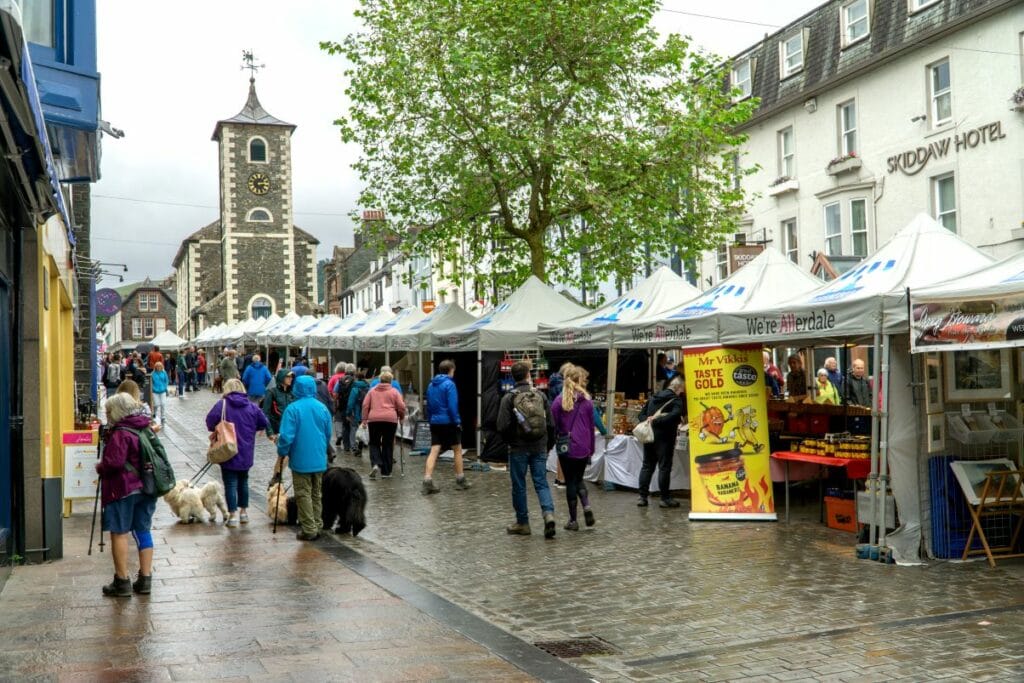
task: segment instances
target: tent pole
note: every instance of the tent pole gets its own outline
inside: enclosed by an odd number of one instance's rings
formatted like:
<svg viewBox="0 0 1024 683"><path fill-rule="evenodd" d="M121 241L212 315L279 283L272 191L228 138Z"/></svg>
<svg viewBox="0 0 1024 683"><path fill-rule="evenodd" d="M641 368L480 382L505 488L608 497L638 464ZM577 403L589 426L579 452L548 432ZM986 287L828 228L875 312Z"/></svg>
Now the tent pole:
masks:
<svg viewBox="0 0 1024 683"><path fill-rule="evenodd" d="M879 455L878 451L880 426L879 413L875 399L873 396L871 416L870 472L866 482L866 489L869 494L870 515L868 547L877 547L878 479L878 473ZM873 361L872 374L876 386L875 394L876 398L881 384L881 333L875 333L873 340Z"/></svg>
<svg viewBox="0 0 1024 683"><path fill-rule="evenodd" d="M481 428L482 410L482 352L478 344L477 355L477 387L476 406L477 410L476 429L476 459L480 461L482 453L482 432Z"/></svg>
<svg viewBox="0 0 1024 683"><path fill-rule="evenodd" d="M614 420L614 395L617 383L617 351L614 346L614 333L609 340L608 351L606 387L606 404L605 423L609 433L612 434L612 427Z"/></svg>
<svg viewBox="0 0 1024 683"><path fill-rule="evenodd" d="M421 404L421 410L425 412L425 394L423 378L423 351L419 349L418 353L417 370L417 387L419 392Z"/></svg>
<svg viewBox="0 0 1024 683"><path fill-rule="evenodd" d="M883 339L882 380L882 396L880 410L880 421L881 431L879 439L879 479L880 483L879 514L879 548L884 548L886 544L886 496L890 478L888 472L888 406L889 392L891 335L885 335Z"/></svg>

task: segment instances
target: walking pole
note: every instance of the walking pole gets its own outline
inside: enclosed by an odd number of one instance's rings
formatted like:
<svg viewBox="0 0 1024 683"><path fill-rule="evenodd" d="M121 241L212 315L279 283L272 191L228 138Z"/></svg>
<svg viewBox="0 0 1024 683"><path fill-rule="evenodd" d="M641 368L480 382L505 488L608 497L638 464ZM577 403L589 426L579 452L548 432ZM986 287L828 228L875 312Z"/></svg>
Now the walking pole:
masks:
<svg viewBox="0 0 1024 683"><path fill-rule="evenodd" d="M101 489L101 482L99 473L97 473L97 482L92 519L92 524L90 534L89 546L87 554L91 556L94 535L99 501ZM102 458L103 442L102 435L98 438L97 458L98 462ZM103 552L104 542L101 527L99 548L100 546L100 552Z"/></svg>
<svg viewBox="0 0 1024 683"><path fill-rule="evenodd" d="M277 465L275 469L275 475L278 479L277 491L277 495L274 506L274 516L272 534L276 534L278 523L278 516L280 497L282 494L283 464L282 460L279 456L277 460Z"/></svg>
<svg viewBox="0 0 1024 683"><path fill-rule="evenodd" d="M400 472L402 477L406 476L405 475L404 462L404 443L402 439L396 436L396 440L398 441L398 446L400 457Z"/></svg>

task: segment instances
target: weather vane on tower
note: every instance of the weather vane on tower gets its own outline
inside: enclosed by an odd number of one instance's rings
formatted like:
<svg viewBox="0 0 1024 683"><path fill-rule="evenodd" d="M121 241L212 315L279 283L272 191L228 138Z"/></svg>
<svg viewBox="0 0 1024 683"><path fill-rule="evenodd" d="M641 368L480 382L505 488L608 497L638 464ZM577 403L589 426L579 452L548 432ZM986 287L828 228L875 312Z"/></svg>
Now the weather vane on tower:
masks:
<svg viewBox="0 0 1024 683"><path fill-rule="evenodd" d="M249 69L251 73L250 78L251 82L255 80L255 73L260 69L265 68L265 64L257 64L252 50L243 50L242 52L244 65L240 66L242 70Z"/></svg>

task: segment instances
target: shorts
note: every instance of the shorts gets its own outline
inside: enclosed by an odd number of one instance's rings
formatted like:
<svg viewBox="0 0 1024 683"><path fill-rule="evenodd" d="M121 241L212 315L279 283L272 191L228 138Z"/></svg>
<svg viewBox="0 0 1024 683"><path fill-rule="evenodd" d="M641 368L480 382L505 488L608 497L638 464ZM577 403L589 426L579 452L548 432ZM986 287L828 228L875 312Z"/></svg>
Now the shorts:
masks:
<svg viewBox="0 0 1024 683"><path fill-rule="evenodd" d="M431 446L440 446L442 451L450 449L457 445L461 447L461 426L452 424L430 424Z"/></svg>
<svg viewBox="0 0 1024 683"><path fill-rule="evenodd" d="M102 529L111 533L121 534L130 532L149 531L152 525L152 519L156 505L156 498L144 494L139 491L109 504L103 508L102 521Z"/></svg>

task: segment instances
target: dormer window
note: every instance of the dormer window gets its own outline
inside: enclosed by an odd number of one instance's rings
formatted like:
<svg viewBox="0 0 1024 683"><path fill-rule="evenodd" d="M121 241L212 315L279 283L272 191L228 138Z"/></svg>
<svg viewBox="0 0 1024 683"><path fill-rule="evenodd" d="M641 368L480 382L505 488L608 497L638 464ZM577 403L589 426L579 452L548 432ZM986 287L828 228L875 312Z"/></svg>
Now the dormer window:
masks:
<svg viewBox="0 0 1024 683"><path fill-rule="evenodd" d="M250 140L249 145L249 162L264 163L267 161L267 150L265 140L257 137Z"/></svg>
<svg viewBox="0 0 1024 683"><path fill-rule="evenodd" d="M739 101L750 97L752 92L752 61L749 57L736 62L731 73L731 85L735 88L739 88L739 93L735 95L735 100Z"/></svg>
<svg viewBox="0 0 1024 683"><path fill-rule="evenodd" d="M266 209L260 208L255 208L250 210L247 216L246 220L250 222L268 222L272 221L272 216Z"/></svg>
<svg viewBox="0 0 1024 683"><path fill-rule="evenodd" d="M870 17L868 0L854 0L844 5L841 10L841 15L843 42L844 47L851 45L867 37L870 31Z"/></svg>
<svg viewBox="0 0 1024 683"><path fill-rule="evenodd" d="M802 70L804 62L804 33L801 32L780 43L780 68L781 78L784 79Z"/></svg>

